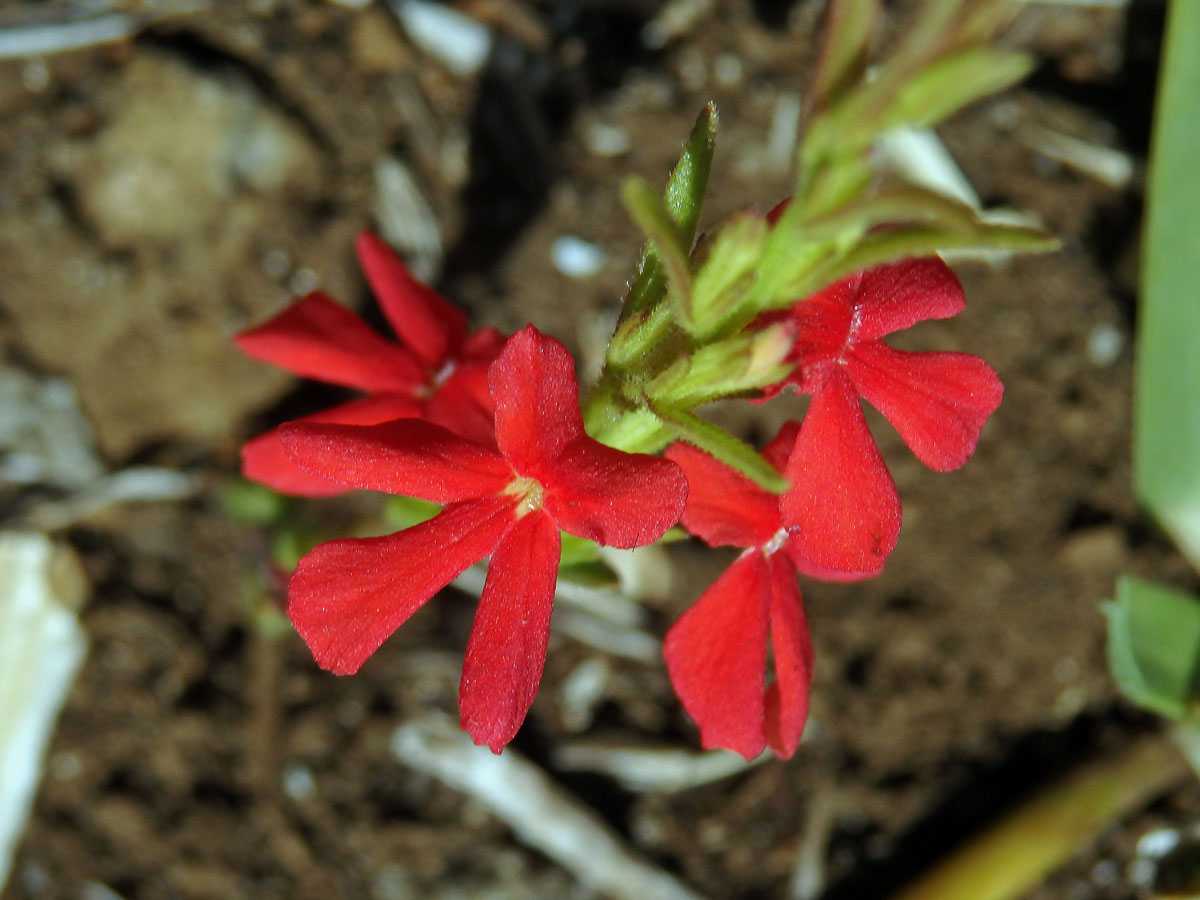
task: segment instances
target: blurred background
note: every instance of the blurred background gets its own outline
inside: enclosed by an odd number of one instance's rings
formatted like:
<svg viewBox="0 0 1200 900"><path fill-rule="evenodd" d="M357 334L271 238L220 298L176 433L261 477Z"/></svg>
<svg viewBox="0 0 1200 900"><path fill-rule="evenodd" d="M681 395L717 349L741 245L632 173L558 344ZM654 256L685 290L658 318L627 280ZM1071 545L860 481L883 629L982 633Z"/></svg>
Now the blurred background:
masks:
<svg viewBox="0 0 1200 900"><path fill-rule="evenodd" d="M1064 243L1057 255L956 264L969 304L958 319L923 324L896 345L976 352L999 370L1007 393L967 468L951 475L926 471L881 420L872 419L905 503L904 533L883 577L860 585L803 584L818 656L809 735L791 762L701 758L696 734L673 697L653 643L729 560L722 553L676 548L671 585L658 584L623 627L638 638L615 649L566 629L554 638L541 693L498 781L537 776L528 809L594 847L611 840L612 866L634 873L628 887L597 886L581 863L557 860L473 788L435 770L458 752L430 711L452 714L473 600L453 589L423 610L352 679L319 672L299 639L279 625L278 530L336 533L379 512L372 496L287 505L236 493L238 445L276 423L327 406L337 395L240 356L230 337L318 287L380 321L352 256L353 235L372 226L429 282L469 310L474 324L512 330L532 321L595 367L641 245L618 197L626 174L663 182L702 104L715 99L722 123L703 227L742 206L771 207L786 194L823 5L819 0L514 0L15 2L0 8L0 535L46 536L49 594L78 613L79 635L62 639L64 701L26 828L20 808L4 900L43 898L567 898L572 897L881 898L1011 801L1099 749L1124 745L1155 725L1119 701L1106 673L1101 605L1118 571L1185 579L1183 564L1139 515L1129 489L1131 359L1142 188L1163 11L1159 2L1031 2L1007 38L1037 55L1040 67L1024 87L969 109L939 131L945 148L984 204L1028 211ZM1032 896L1084 900L1143 896L1137 837L1200 811L1200 790L1183 785L1089 849ZM6 621L8 684L40 684L49 655ZM767 437L795 399L724 414L754 440ZM30 577L14 551L0 555L0 604ZM879 41L903 26L915 3L894 2Z"/></svg>

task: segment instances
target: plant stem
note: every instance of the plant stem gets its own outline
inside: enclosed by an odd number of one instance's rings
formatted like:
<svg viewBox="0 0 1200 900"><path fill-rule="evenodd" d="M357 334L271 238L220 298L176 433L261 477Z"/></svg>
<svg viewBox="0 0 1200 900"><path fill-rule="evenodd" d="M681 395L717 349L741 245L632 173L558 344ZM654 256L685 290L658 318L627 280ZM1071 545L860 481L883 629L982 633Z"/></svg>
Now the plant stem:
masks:
<svg viewBox="0 0 1200 900"><path fill-rule="evenodd" d="M1015 900L1042 882L1044 878L1088 844L1116 820L1131 813L1188 776L1188 764L1166 734L1137 741L1115 753L1086 763L1055 783L1045 787L943 860L892 900Z"/></svg>

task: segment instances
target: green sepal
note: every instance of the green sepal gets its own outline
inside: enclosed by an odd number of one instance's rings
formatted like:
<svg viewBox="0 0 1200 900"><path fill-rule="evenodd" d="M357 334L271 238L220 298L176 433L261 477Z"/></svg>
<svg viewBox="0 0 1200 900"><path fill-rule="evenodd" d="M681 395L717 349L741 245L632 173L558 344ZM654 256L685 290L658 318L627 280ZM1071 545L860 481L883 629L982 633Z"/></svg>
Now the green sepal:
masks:
<svg viewBox="0 0 1200 900"><path fill-rule="evenodd" d="M760 330L700 347L680 359L646 386L646 393L655 404L665 404L674 408L691 409L716 400L746 395L778 383L795 367L784 362L793 344L791 333L780 323Z"/></svg>
<svg viewBox="0 0 1200 900"><path fill-rule="evenodd" d="M768 222L761 214L738 212L731 215L716 233L702 245L703 260L692 280L691 291L691 307L694 331L702 340L711 335L732 307L738 303L754 280L757 266L762 256L769 230Z"/></svg>
<svg viewBox="0 0 1200 900"><path fill-rule="evenodd" d="M751 447L718 427L683 409L651 402L652 411L672 430L674 437L698 447L741 473L771 493L782 493L788 486L787 480L764 458Z"/></svg>
<svg viewBox="0 0 1200 900"><path fill-rule="evenodd" d="M1108 622L1108 653L1110 669L1119 688L1129 699L1146 709L1178 720L1188 714L1196 697L1198 664L1200 660L1200 598L1133 577L1123 576L1118 580L1115 600L1105 606Z"/></svg>

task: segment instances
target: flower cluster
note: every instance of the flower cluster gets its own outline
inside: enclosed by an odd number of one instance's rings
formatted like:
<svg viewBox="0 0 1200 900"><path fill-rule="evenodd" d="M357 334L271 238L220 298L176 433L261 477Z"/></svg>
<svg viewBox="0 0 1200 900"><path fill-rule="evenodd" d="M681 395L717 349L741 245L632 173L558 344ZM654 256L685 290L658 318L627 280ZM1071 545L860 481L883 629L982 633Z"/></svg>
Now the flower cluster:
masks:
<svg viewBox="0 0 1200 900"><path fill-rule="evenodd" d="M363 397L279 427L245 445L242 468L247 477L291 494L326 495L357 487L420 498L444 507L434 518L389 536L326 542L302 558L289 584L288 614L322 668L352 674L412 614L467 567L491 558L462 669L460 707L463 729L497 752L516 734L533 700L543 669L563 531L604 545L628 548L652 544L677 522L711 546L737 546L744 551L668 632L663 650L673 685L707 747L724 747L752 758L767 747L785 759L795 752L804 728L814 659L796 576L848 581L878 574L897 539L902 515L896 489L865 422L860 397L882 412L924 464L942 472L962 465L973 452L981 429L1000 401L1002 387L994 371L979 358L957 353L902 353L881 340L924 319L952 317L963 308L963 293L952 272L937 258L911 260L858 273L749 327L784 327L791 340L785 378L764 388L762 400L791 389L813 396L802 422L788 422L761 455L788 485L778 494L761 487L729 461L677 440L660 457L600 444L585 432L572 358L564 346L529 326L508 338L489 328L470 334L463 313L417 281L377 237L365 232L358 241L360 262L400 343L389 342L323 293L309 294L265 324L237 337L246 353L297 373L363 391Z"/></svg>

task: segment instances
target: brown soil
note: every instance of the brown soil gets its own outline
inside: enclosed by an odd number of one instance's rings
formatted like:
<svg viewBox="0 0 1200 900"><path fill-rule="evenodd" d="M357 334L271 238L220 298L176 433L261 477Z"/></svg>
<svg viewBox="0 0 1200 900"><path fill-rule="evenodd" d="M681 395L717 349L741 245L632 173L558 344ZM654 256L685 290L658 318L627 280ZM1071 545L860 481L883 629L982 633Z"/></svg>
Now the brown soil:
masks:
<svg viewBox="0 0 1200 900"><path fill-rule="evenodd" d="M656 4L468 5L493 19L504 41L483 77L453 77L409 43L385 8L269 0L161 21L129 43L0 66L0 347L5 365L72 380L108 466L146 463L204 472L208 487L191 503L126 506L72 527L64 536L82 552L95 590L82 615L91 650L61 718L32 820L3 898L77 898L104 885L128 900L219 898L587 897L586 890L462 796L397 764L387 750L395 726L426 708L452 709L472 603L451 591L416 617L353 679L319 672L297 638L272 639L251 625L250 605L264 592L268 537L228 518L219 499L241 441L281 418L321 406L329 396L239 356L228 338L316 281L350 303L367 299L352 257L352 235L372 220L376 162L394 155L416 175L447 246L440 288L472 310L474 322L511 329L529 321L580 350L620 297L639 246L617 191L627 173L662 180L703 101L716 99L723 121L707 221L747 203L767 208L785 194L788 172L765 144L779 96L803 90L821 3L722 3L660 52L640 50L636 36ZM1187 583L1187 572L1139 515L1130 496L1129 412L1138 186L1118 191L1034 153L1019 138L1032 122L1126 150L1143 163L1158 29L1139 3L1129 11L1031 8L1013 34L1043 59L1029 86L966 112L941 134L985 202L1035 211L1063 241L1062 253L995 266L961 265L968 312L915 330L908 345L976 351L1001 371L1007 395L969 466L948 476L924 470L885 425L877 431L906 505L903 536L884 576L862 585L804 585L818 657L810 736L795 758L683 793L631 793L602 777L554 770L552 749L574 738L557 687L596 651L565 638L554 642L541 694L514 748L536 759L644 854L710 897L783 898L800 848L824 839L831 898L881 897L1019 794L1099 749L1153 726L1120 702L1106 674L1101 604L1122 570ZM613 658L606 696L583 735L619 745L696 746L660 667ZM1184 791L1050 881L1038 898L1134 897L1124 869L1138 830L1196 807ZM725 561L684 548L675 557L698 575L650 608L659 635ZM574 281L550 265L550 243L568 233L604 247L609 259L594 277ZM596 125L622 127L633 142L616 158L593 152ZM301 504L303 515L346 523L362 501ZM1124 339L1116 359L1096 361L1087 348L1098 327ZM11 523L18 523L52 492L11 489ZM739 420L759 436L788 412L781 400ZM1104 859L1118 863L1116 879L1094 875ZM285 780L307 778L311 791L284 790Z"/></svg>

